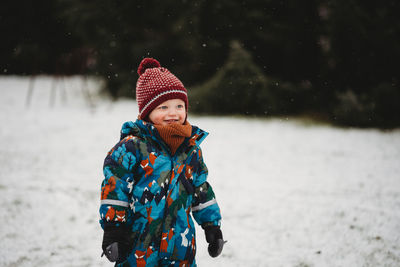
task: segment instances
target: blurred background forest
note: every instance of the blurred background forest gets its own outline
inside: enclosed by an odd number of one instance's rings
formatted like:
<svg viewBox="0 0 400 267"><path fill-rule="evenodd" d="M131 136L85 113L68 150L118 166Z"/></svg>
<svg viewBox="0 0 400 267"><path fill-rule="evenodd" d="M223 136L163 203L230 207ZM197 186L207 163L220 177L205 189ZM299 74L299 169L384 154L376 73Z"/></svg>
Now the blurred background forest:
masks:
<svg viewBox="0 0 400 267"><path fill-rule="evenodd" d="M270 116L306 116L346 126L391 128L400 126L400 2L395 0L374 1L356 0L322 0L288 1L257 0L235 1L227 0L181 1L132 1L110 0L87 1L69 0L49 0L35 1L21 0L2 3L0 21L2 36L0 44L0 70L3 75L87 75L101 77L105 82L105 90L115 99L122 96L133 97L137 78L137 68L142 58L153 57L179 77L188 89L190 96L190 111L205 114L224 114Z"/></svg>

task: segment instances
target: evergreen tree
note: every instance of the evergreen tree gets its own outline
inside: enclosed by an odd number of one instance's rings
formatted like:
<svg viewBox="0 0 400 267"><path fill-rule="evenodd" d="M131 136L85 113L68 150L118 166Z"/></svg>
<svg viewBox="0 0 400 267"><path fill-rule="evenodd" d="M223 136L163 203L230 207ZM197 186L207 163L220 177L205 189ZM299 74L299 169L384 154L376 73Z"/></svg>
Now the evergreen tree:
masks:
<svg viewBox="0 0 400 267"><path fill-rule="evenodd" d="M252 114L269 113L275 110L273 95L268 93L268 82L263 72L254 62L250 54L242 47L238 41L231 42L231 50L228 58L225 64L217 71L213 77L202 85L189 90L191 102L190 110L203 113L242 114Z"/></svg>

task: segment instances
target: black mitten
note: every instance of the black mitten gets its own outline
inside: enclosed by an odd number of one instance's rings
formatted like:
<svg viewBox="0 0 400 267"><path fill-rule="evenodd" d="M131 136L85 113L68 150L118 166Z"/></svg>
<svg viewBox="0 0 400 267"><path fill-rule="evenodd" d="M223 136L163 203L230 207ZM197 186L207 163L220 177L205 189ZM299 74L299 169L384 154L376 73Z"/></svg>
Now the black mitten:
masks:
<svg viewBox="0 0 400 267"><path fill-rule="evenodd" d="M102 246L103 252L106 256L110 262L114 262L119 263L124 262L127 257L130 251L131 245L129 241L129 233L125 227L121 226L113 226L111 227L104 228L104 232Z"/></svg>
<svg viewBox="0 0 400 267"><path fill-rule="evenodd" d="M206 239L206 240L209 244L208 249L209 255L212 257L216 257L220 255L222 251L224 243L222 233L219 226L211 225L204 227L204 228Z"/></svg>

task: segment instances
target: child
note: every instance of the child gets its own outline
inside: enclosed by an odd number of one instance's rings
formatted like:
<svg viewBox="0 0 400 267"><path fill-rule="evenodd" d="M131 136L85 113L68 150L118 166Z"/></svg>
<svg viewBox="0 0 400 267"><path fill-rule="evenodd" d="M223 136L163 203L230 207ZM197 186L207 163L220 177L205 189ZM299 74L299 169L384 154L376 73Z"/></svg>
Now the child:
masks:
<svg viewBox="0 0 400 267"><path fill-rule="evenodd" d="M188 106L187 91L179 80L156 60L151 58L145 58L138 67L139 78L136 87L136 96L139 109L139 116L137 122L127 122L122 126L120 142L109 151L104 163L104 178L101 191L100 223L104 231L102 247L105 254L110 261L116 261L116 266L196 266L195 259L196 246L195 239L195 229L190 212L205 231L209 254L213 257L220 255L224 243L220 226L221 214L212 189L206 180L208 171L203 159L200 144L208 134L195 126L191 126L187 120L187 112Z"/></svg>

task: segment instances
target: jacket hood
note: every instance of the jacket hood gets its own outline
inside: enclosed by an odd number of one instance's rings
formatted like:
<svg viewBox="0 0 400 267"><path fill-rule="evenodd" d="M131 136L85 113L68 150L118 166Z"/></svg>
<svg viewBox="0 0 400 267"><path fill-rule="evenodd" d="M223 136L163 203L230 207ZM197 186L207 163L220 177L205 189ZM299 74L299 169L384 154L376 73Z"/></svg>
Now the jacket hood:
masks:
<svg viewBox="0 0 400 267"><path fill-rule="evenodd" d="M143 128L144 126L142 121L137 120L136 122L131 121L125 122L122 126L120 134L120 141L129 135L132 135L138 137L143 137L143 135L141 132L140 128ZM143 127L139 127L139 123L143 124L141 126Z"/></svg>

